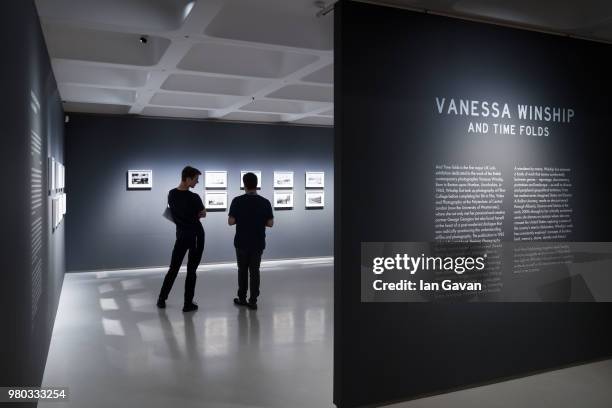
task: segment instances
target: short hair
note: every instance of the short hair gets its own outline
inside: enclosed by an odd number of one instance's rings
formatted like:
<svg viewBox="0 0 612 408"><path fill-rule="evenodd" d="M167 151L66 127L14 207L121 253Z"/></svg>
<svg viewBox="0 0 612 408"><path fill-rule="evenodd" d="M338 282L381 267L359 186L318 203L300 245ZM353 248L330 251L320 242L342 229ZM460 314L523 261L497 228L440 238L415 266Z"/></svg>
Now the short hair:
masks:
<svg viewBox="0 0 612 408"><path fill-rule="evenodd" d="M247 189L252 190L257 188L258 183L258 179L256 175L251 172L247 172L249 173L244 174L242 180L243 178L243 182L245 189Z"/></svg>
<svg viewBox="0 0 612 408"><path fill-rule="evenodd" d="M187 178L193 179L194 178L198 175L202 174L199 170L195 168L190 166L186 166L182 171L181 175L182 181L186 181Z"/></svg>

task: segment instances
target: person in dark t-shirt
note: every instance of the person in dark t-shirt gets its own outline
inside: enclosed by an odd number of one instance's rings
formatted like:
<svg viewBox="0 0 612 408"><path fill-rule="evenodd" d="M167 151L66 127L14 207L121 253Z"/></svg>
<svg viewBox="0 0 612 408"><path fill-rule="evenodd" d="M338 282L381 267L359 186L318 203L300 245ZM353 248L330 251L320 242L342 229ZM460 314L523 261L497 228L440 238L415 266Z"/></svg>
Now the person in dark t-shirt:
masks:
<svg viewBox="0 0 612 408"><path fill-rule="evenodd" d="M206 211L199 195L190 191L199 181L200 170L187 166L182 170L181 181L178 187L169 191L168 196L168 204L172 218L176 225L176 241L172 253L170 265L162 286L157 303L158 308L165 308L165 302L173 285L185 255L189 251L187 266L187 274L185 284L184 303L183 312L198 310L198 306L193 301L196 279L196 272L202 257L205 239L204 232L200 219L206 216Z"/></svg>
<svg viewBox="0 0 612 408"><path fill-rule="evenodd" d="M273 212L269 200L257 194L258 179L254 173L247 173L242 177L245 190L245 194L234 198L230 206L228 221L229 226L236 225L236 231L234 242L236 250L238 269L238 287L237 298L234 298L234 303L238 305L247 306L252 309L257 309L257 299L259 295L260 279L260 266L262 254L265 247L265 228L273 226ZM247 303L247 291L249 287L249 277L250 279L250 295Z"/></svg>

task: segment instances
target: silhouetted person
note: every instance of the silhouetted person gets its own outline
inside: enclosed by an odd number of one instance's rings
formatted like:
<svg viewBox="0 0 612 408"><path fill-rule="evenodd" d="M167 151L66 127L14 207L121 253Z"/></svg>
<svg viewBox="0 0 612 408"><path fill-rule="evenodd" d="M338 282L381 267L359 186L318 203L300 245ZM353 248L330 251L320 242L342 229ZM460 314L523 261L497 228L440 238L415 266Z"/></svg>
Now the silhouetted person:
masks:
<svg viewBox="0 0 612 408"><path fill-rule="evenodd" d="M185 284L184 303L183 312L197 310L198 306L193 301L196 279L196 272L202 257L205 239L204 232L200 219L206 216L206 211L199 195L188 190L198 184L201 172L193 167L187 166L182 170L181 181L178 187L169 191L168 198L168 205L176 226L176 240L173 250L169 269L164 279L157 303L158 307L165 308L165 303L183 261L185 254L189 251Z"/></svg>
<svg viewBox="0 0 612 408"><path fill-rule="evenodd" d="M273 227L273 216L272 207L269 200L257 194L257 188L258 180L256 175L252 173L246 173L243 177L245 194L234 198L230 206L228 222L229 226L236 225L236 232L234 240L238 267L238 287L237 298L234 298L234 304L246 306L252 309L257 309L257 299L259 295L260 279L260 264L263 251L265 247L265 227ZM247 292L249 288L249 277L250 279L250 295L247 303Z"/></svg>

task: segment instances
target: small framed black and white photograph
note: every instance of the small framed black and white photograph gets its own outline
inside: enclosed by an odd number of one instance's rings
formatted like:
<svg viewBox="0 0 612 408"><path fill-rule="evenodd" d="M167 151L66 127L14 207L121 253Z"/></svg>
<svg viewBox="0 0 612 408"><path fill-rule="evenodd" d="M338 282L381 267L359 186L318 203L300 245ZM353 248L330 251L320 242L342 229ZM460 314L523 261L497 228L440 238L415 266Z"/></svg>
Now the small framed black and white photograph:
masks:
<svg viewBox="0 0 612 408"><path fill-rule="evenodd" d="M274 171L274 188L277 189L293 188L293 179L294 173L291 171Z"/></svg>
<svg viewBox="0 0 612 408"><path fill-rule="evenodd" d="M58 191L62 189L61 182L61 163L57 160L54 161L55 165L55 190Z"/></svg>
<svg viewBox="0 0 612 408"><path fill-rule="evenodd" d="M56 171L57 172L56 177L56 188L59 190L64 190L65 188L65 168L63 164L59 162L56 162L58 166L56 167L58 167Z"/></svg>
<svg viewBox="0 0 612 408"><path fill-rule="evenodd" d="M216 191L206 191L204 200L205 202L205 208L208 210L223 210L227 209L227 203L228 199L227 196L227 192L223 191L224 192Z"/></svg>
<svg viewBox="0 0 612 408"><path fill-rule="evenodd" d="M152 174L152 170L128 170L127 177L128 189L151 189L153 184Z"/></svg>
<svg viewBox="0 0 612 408"><path fill-rule="evenodd" d="M324 183L325 173L323 172L306 172L305 183L305 187L308 188L324 188Z"/></svg>
<svg viewBox="0 0 612 408"><path fill-rule="evenodd" d="M223 189L227 188L227 171L205 171L205 189Z"/></svg>
<svg viewBox="0 0 612 408"><path fill-rule="evenodd" d="M261 171L259 170L242 170L240 174L240 183L241 189L244 189L243 176L247 173L252 173L256 175L258 180L257 187L259 189L261 188L262 182Z"/></svg>
<svg viewBox="0 0 612 408"><path fill-rule="evenodd" d="M49 193L50 195L54 193L56 189L56 170L55 159L54 157L50 157L48 161L48 175Z"/></svg>
<svg viewBox="0 0 612 408"><path fill-rule="evenodd" d="M61 195L61 214L63 218L67 213L67 196L65 193Z"/></svg>
<svg viewBox="0 0 612 408"><path fill-rule="evenodd" d="M294 204L294 196L293 191L274 191L274 209L288 209L293 208Z"/></svg>
<svg viewBox="0 0 612 408"><path fill-rule="evenodd" d="M305 204L306 208L324 208L324 191L306 191L306 195Z"/></svg>

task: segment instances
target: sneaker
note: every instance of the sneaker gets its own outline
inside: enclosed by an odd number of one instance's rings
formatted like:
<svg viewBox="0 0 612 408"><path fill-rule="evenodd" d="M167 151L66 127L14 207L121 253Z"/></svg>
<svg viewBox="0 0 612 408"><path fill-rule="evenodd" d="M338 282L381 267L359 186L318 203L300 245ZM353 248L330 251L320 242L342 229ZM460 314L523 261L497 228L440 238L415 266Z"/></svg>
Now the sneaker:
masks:
<svg viewBox="0 0 612 408"><path fill-rule="evenodd" d="M198 305L197 304L192 302L193 303L185 304L182 310L183 312L187 312L194 311L198 309Z"/></svg>
<svg viewBox="0 0 612 408"><path fill-rule="evenodd" d="M156 302L158 308L162 308L162 309L166 307L166 305L165 300L159 299L158 298L157 304Z"/></svg>
<svg viewBox="0 0 612 408"><path fill-rule="evenodd" d="M233 301L235 305L242 306L246 306L249 304L246 301L246 300L238 298L234 298Z"/></svg>
<svg viewBox="0 0 612 408"><path fill-rule="evenodd" d="M246 305L249 309L253 310L257 310L258 307L256 302L254 301L248 301Z"/></svg>

